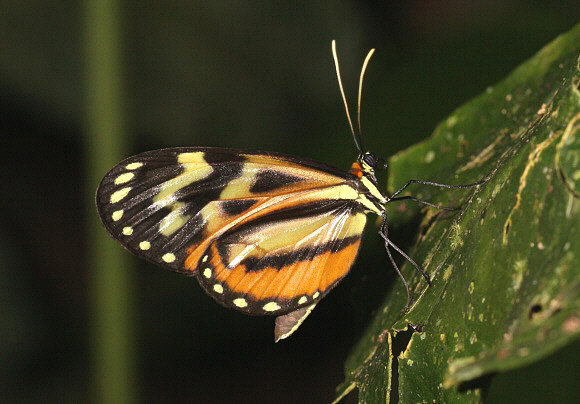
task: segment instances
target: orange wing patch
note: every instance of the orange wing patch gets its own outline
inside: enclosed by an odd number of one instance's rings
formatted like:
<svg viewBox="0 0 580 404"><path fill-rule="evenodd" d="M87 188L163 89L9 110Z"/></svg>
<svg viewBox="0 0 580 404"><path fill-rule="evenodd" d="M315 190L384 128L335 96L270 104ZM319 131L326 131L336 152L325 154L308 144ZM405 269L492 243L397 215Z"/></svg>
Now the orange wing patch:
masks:
<svg viewBox="0 0 580 404"><path fill-rule="evenodd" d="M240 265L231 270L226 267L218 258L216 267L216 279L224 282L231 291L249 296L254 300L277 299L292 299L303 296L312 296L317 292L325 292L338 280L345 276L352 265L360 244L360 238L349 242L350 244L336 252L326 251L310 259L306 258L289 264L284 264L280 267L273 265L254 271L246 265ZM212 253L217 253L215 245L212 245Z"/></svg>

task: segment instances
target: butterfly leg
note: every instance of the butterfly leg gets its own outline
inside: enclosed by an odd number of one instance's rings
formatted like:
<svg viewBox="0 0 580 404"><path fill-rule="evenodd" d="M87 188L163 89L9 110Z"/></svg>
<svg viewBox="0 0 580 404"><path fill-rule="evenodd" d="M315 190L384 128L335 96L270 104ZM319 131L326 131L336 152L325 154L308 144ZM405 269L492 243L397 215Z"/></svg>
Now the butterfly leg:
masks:
<svg viewBox="0 0 580 404"><path fill-rule="evenodd" d="M403 196L401 197L397 197L391 198L390 197L389 202L405 200L412 200L419 203L433 207L439 209L450 211L452 211L460 209L459 207L452 207L436 205L432 203L423 200L410 196Z"/></svg>
<svg viewBox="0 0 580 404"><path fill-rule="evenodd" d="M407 296L406 304L402 310L403 312L407 312L410 306L410 290L407 282L394 260L392 256L391 252L389 248L389 241L387 237L386 215L384 218L383 225L381 225L381 229L378 234L385 240L385 248L387 252L389 258L393 266L399 277L402 281L405 287Z"/></svg>
<svg viewBox="0 0 580 404"><path fill-rule="evenodd" d="M417 184L434 186L438 187L451 189L454 188L467 188L483 184L488 181L488 178L484 178L484 179L475 183L467 184L451 185L432 182L428 181L418 180L413 180L415 179L410 180L403 186L392 194L388 199L391 200L412 184L418 183ZM410 199L412 198L407 198Z"/></svg>
<svg viewBox="0 0 580 404"><path fill-rule="evenodd" d="M383 213L383 220L379 231L379 235L383 238L388 256L394 268L398 275L401 279L405 287L407 295L407 301L402 311L407 311L410 306L410 289L407 282L394 260L390 250L389 246L394 248L398 252L413 265L418 272L425 278L429 286L431 286L430 280L428 276L422 268L410 257L405 253L388 238L388 225L386 213Z"/></svg>

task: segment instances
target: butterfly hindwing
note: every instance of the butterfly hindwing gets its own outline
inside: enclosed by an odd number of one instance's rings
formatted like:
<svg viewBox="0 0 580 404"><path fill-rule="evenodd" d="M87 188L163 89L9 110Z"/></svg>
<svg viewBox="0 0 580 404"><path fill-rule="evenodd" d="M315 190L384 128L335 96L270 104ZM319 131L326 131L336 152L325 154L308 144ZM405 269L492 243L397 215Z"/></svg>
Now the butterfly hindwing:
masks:
<svg viewBox="0 0 580 404"><path fill-rule="evenodd" d="M143 153L128 159L115 167L104 177L97 192L97 205L101 219L108 231L129 250L146 259L169 269L195 275L206 291L222 304L249 314L281 314L318 300L347 273L355 258L366 219L357 200L356 184L352 175L322 164L271 153L248 152L217 148L172 148Z"/></svg>
<svg viewBox="0 0 580 404"><path fill-rule="evenodd" d="M275 211L232 228L193 251L186 262L186 266L197 267L196 275L204 289L223 305L251 314L281 314L318 301L327 294L338 281L347 274L357 254L366 218L356 203L340 201L323 201L289 208L278 207Z"/></svg>

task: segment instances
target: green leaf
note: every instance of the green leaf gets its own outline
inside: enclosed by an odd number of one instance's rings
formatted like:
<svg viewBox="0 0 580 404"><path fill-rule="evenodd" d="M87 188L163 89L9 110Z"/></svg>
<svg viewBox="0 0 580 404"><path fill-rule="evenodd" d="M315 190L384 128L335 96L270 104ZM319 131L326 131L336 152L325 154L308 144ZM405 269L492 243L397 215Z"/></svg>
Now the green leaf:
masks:
<svg viewBox="0 0 580 404"><path fill-rule="evenodd" d="M537 361L579 337L580 330L580 24L568 33L559 37L511 73L507 78L458 109L437 127L431 138L393 157L390 163L391 192L413 178L452 184L463 184L489 178L486 184L474 188L445 190L421 185L411 185L408 190L415 196L441 205L462 206L458 211L446 212L432 208L425 209L415 203L393 202L389 207L390 223L399 223L423 212L423 219L413 256L430 275L433 284L430 288L408 263L402 268L411 287L414 303L407 314L399 312L405 303L406 295L402 283L398 281L346 361L346 380L339 388L339 396L358 386L360 402L388 402L391 392L402 402L478 402L485 391L485 375L517 368Z"/></svg>

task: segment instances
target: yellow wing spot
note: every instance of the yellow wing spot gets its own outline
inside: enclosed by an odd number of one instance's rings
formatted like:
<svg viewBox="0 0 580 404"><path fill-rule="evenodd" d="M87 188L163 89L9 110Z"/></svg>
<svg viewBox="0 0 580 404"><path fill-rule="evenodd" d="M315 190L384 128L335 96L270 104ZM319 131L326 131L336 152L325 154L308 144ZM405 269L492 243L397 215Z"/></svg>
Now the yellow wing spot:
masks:
<svg viewBox="0 0 580 404"><path fill-rule="evenodd" d="M128 164L125 168L129 170L135 170L143 166L143 163L139 162L135 162Z"/></svg>
<svg viewBox="0 0 580 404"><path fill-rule="evenodd" d="M255 181L255 173L252 173L252 171L248 171L247 174L241 176L237 178L232 179L222 191L219 198L220 200L233 199L238 198L242 196L251 194L250 189L252 185Z"/></svg>
<svg viewBox="0 0 580 404"><path fill-rule="evenodd" d="M177 156L177 160L182 166L184 170L181 174L163 183L160 192L153 198L154 202L159 203L164 206L173 202L173 195L181 189L189 185L204 179L210 175L214 170L211 165L204 161L204 152L191 152L189 153L182 153Z"/></svg>
<svg viewBox="0 0 580 404"><path fill-rule="evenodd" d="M117 185L123 184L128 182L132 180L135 176L135 174L131 172L127 172L120 175L116 178L115 177L114 183Z"/></svg>
<svg viewBox="0 0 580 404"><path fill-rule="evenodd" d="M303 304L307 302L307 297L305 296L303 296L299 299L298 304Z"/></svg>
<svg viewBox="0 0 580 404"><path fill-rule="evenodd" d="M217 293L222 294L224 290L222 285L218 284L216 284L213 286L213 290Z"/></svg>
<svg viewBox="0 0 580 404"><path fill-rule="evenodd" d="M110 198L110 203L116 203L120 201L126 197L132 188L133 187L125 187L113 193Z"/></svg>
<svg viewBox="0 0 580 404"><path fill-rule="evenodd" d="M185 203L181 202L175 202L167 206L172 210L159 222L159 232L165 236L169 236L174 233L182 227L190 219L191 215L182 215L185 210Z"/></svg>
<svg viewBox="0 0 580 404"><path fill-rule="evenodd" d="M148 241L143 241L139 243L139 248L142 250L149 250L151 246L150 242Z"/></svg>
<svg viewBox="0 0 580 404"><path fill-rule="evenodd" d="M168 263L172 263L176 260L176 256L172 253L167 253L163 255L162 258L163 261Z"/></svg>
<svg viewBox="0 0 580 404"><path fill-rule="evenodd" d="M203 272L203 276L207 278L208 279L210 279L212 275L212 270L209 268L205 268Z"/></svg>
<svg viewBox="0 0 580 404"><path fill-rule="evenodd" d="M204 152L198 151L200 152L189 152L181 153L177 155L177 159L180 164L193 163L205 163L207 164L204 158Z"/></svg>
<svg viewBox="0 0 580 404"><path fill-rule="evenodd" d="M112 217L113 221L117 221L121 219L123 215L124 211L122 210L118 210L113 212Z"/></svg>
<svg viewBox="0 0 580 404"><path fill-rule="evenodd" d="M243 298L237 298L233 300L234 305L241 308L247 307L247 301Z"/></svg>
<svg viewBox="0 0 580 404"><path fill-rule="evenodd" d="M207 256L209 255L205 255L202 259L202 263L208 262L207 261L209 257Z"/></svg>
<svg viewBox="0 0 580 404"><path fill-rule="evenodd" d="M314 293L312 297L314 299L318 298L320 294L318 291Z"/></svg>
<svg viewBox="0 0 580 404"><path fill-rule="evenodd" d="M122 234L128 236L129 236L133 234L133 228L131 227L124 227L122 231Z"/></svg>
<svg viewBox="0 0 580 404"><path fill-rule="evenodd" d="M281 309L281 307L275 302L269 302L263 306L263 310L266 311L272 312Z"/></svg>

